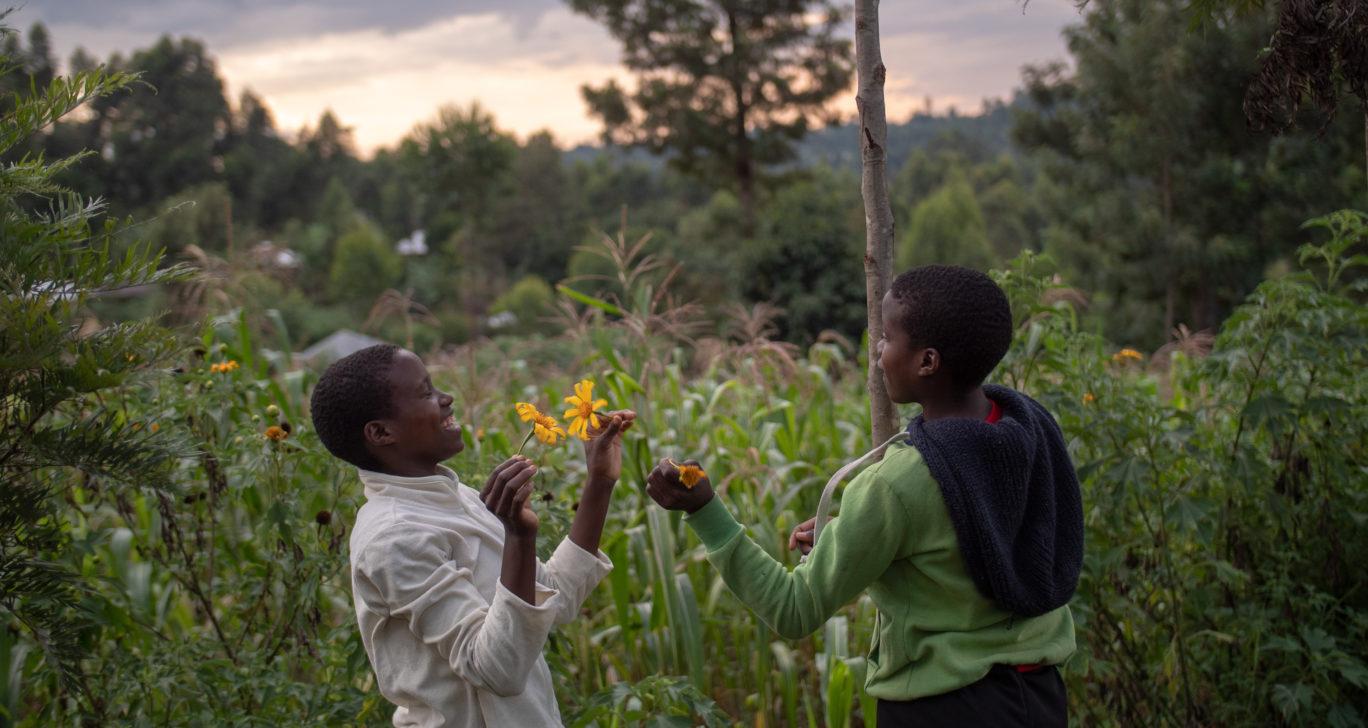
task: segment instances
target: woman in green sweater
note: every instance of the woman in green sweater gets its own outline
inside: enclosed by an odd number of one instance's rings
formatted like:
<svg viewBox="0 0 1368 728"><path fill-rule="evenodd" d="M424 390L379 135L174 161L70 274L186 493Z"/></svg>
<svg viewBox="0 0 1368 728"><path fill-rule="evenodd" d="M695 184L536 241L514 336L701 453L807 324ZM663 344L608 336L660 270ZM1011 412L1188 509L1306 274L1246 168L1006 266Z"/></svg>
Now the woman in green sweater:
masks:
<svg viewBox="0 0 1368 728"><path fill-rule="evenodd" d="M1082 559L1082 509L1078 482L1057 424L1037 402L1011 389L982 383L1008 350L1012 333L1011 311L1002 291L983 273L952 266L925 266L900 275L883 301L884 337L878 344L881 368L892 400L923 406L903 439L889 445L881 461L854 478L842 497L840 515L814 539L815 519L797 527L789 547L812 547L805 562L790 570L752 542L704 477L686 487L675 464L664 459L648 477L648 493L661 507L682 511L732 592L782 637L793 639L815 632L835 611L866 590L879 611L865 688L878 700L879 726L1067 726L1066 696L1058 668L1075 650L1074 624L1067 604L1076 587Z"/></svg>

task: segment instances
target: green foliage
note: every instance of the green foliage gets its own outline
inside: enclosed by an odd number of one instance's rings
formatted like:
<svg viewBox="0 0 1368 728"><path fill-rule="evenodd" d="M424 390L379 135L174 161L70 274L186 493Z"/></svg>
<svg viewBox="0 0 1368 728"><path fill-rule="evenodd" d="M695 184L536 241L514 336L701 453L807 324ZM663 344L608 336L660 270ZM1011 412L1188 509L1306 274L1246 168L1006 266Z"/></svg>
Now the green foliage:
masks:
<svg viewBox="0 0 1368 728"><path fill-rule="evenodd" d="M465 226L470 233L488 230L494 200L508 193L508 171L515 157L516 145L510 136L496 128L494 118L477 103L467 108L449 106L441 108L432 121L419 124L401 142L398 153L417 200L420 218L425 221L429 239L444 240ZM479 247L475 252L486 257L495 255L492 248Z"/></svg>
<svg viewBox="0 0 1368 728"><path fill-rule="evenodd" d="M688 682L670 677L650 677L636 683L619 683L585 701L584 707L566 724L574 728L596 728L607 725L648 725L662 728L700 726L715 728L732 725L730 717Z"/></svg>
<svg viewBox="0 0 1368 728"><path fill-rule="evenodd" d="M338 238L329 274L329 289L334 299L367 304L385 290L394 285L402 272L403 261L386 242L381 232L371 224L360 224Z"/></svg>
<svg viewBox="0 0 1368 728"><path fill-rule="evenodd" d="M92 719L102 725L141 725L152 719L190 725L386 725L389 711L363 687L366 661L352 617L347 578L345 515L354 512L357 491L344 487L346 475L307 426L303 411L314 374L278 369L271 353L252 338L243 314L208 321L203 336L177 358L179 375L122 393L142 424L192 444L190 455L177 461L162 493L121 493L85 485L75 489L69 503L74 557L86 584L98 587L100 632L84 658L103 679L89 701L72 706L35 700L30 709L32 724L57 725Z"/></svg>
<svg viewBox="0 0 1368 728"><path fill-rule="evenodd" d="M156 93L133 93L108 96L93 104L91 124L108 124L107 147L102 157L118 161L108 167L107 189L120 189L120 199L135 208L161 201L189 187L213 180L222 150L217 134L230 123L230 113L215 66L202 42L187 38L176 40L164 35L153 47L135 53L122 69L135 74Z"/></svg>
<svg viewBox="0 0 1368 728"><path fill-rule="evenodd" d="M535 276L527 276L521 279L495 301L491 309L493 313L506 312L513 315L514 321L509 332L524 334L548 331L548 325L546 320L552 313L555 300L555 294L549 285L542 279Z"/></svg>
<svg viewBox="0 0 1368 728"><path fill-rule="evenodd" d="M334 238L340 237L351 231L361 223L357 216L357 212L351 196L342 180L335 177L329 180L319 204L319 213L316 220L328 230Z"/></svg>
<svg viewBox="0 0 1368 728"><path fill-rule="evenodd" d="M160 268L161 256L147 246L135 246L122 255L115 252L116 224L91 225L102 208L65 190L54 178L80 157L54 161L26 156L0 168L0 632L4 632L0 724L9 725L35 684L57 678L58 693L84 694L87 687L80 661L93 624L90 585L79 581L71 568L59 560L70 542L58 505L78 484L120 494L165 487L168 467L180 451L169 439L151 437L113 395L124 385L147 375L175 348L171 334L146 321L102 325L89 317L87 305L95 297L124 288L165 283L186 277L183 268ZM34 134L90 100L114 94L134 80L129 75L93 70L51 80L30 95L17 96L0 117L0 156L7 156ZM4 73L14 72L12 58L0 59Z"/></svg>
<svg viewBox="0 0 1368 728"><path fill-rule="evenodd" d="M1300 248L1301 261L1325 266L1321 276L1300 272L1265 282L1232 314L1205 359L1200 339L1188 339L1155 353L1153 375L1140 374L1126 355L1107 357L1103 340L1079 332L1068 294L1050 290L1029 258L1002 277L1025 329L999 373L1002 379L1037 393L1060 419L1084 485L1088 540L1083 580L1074 606L1084 649L1069 671L1073 710L1087 722L1158 725L1338 724L1368 709L1368 670L1360 647L1368 638L1368 611L1362 571L1352 566L1368 558L1368 481L1363 474L1368 403L1359 373L1368 362L1368 321L1360 251L1368 239L1368 216L1348 210L1311 223L1334 233L1327 244Z"/></svg>
<svg viewBox="0 0 1368 728"><path fill-rule="evenodd" d="M750 243L744 236L744 211L735 195L725 190L715 193L706 205L693 209L679 219L677 235L670 247L670 255L683 266L679 288L683 297L711 306L719 306L738 299L746 273L744 251Z"/></svg>
<svg viewBox="0 0 1368 728"><path fill-rule="evenodd" d="M1268 264L1291 255L1298 225L1312 215L1363 199L1363 120L1342 115L1319 136L1303 132L1274 139L1247 127L1241 96L1272 29L1272 12L1263 11L1226 19L1190 33L1185 1L1092 0L1081 23L1066 31L1073 69L1056 66L1028 69L1024 81L1033 106L1020 111L1014 137L1045 173L1037 188L1047 223L1044 249L1056 256L1072 280L1094 295L1091 312L1113 339L1157 346L1182 322L1194 330L1213 329L1261 279Z"/></svg>
<svg viewBox="0 0 1368 728"><path fill-rule="evenodd" d="M993 262L983 213L963 172L955 168L941 187L916 206L912 211L910 230L898 247L896 259L899 270L930 263L960 265L985 271Z"/></svg>
<svg viewBox="0 0 1368 728"><path fill-rule="evenodd" d="M136 231L158 246L174 251L180 251L192 245L221 254L226 249L231 231L232 198L226 186L221 183L213 182L190 188L166 200L159 215L143 230Z"/></svg>
<svg viewBox="0 0 1368 728"><path fill-rule="evenodd" d="M864 290L857 284L864 279L860 255L864 247L863 212L854 181L835 172L819 168L812 178L789 186L778 192L762 219L757 241L742 252L746 277L745 292L750 299L769 301L783 308L782 337L790 340L811 341L828 328L857 339L865 324Z"/></svg>
<svg viewBox="0 0 1368 728"><path fill-rule="evenodd" d="M546 280L556 280L564 274L571 251L585 227L583 223L575 225L575 217L579 210L579 199L571 185L570 174L553 137L546 131L530 136L525 144L517 148L509 170L511 191L493 202L495 235L503 242L499 254L508 270L514 274L528 273Z"/></svg>

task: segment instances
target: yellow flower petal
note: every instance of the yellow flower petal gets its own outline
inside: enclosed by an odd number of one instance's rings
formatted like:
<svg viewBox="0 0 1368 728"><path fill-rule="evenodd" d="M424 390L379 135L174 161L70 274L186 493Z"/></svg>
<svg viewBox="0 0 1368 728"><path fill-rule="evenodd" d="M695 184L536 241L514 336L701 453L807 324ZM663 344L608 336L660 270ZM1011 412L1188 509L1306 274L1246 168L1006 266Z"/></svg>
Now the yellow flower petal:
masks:
<svg viewBox="0 0 1368 728"><path fill-rule="evenodd" d="M515 409L522 421L527 422L532 421L542 414L538 410L533 404L523 402L516 402Z"/></svg>
<svg viewBox="0 0 1368 728"><path fill-rule="evenodd" d="M669 459L669 461L679 472L680 479L685 487L691 489L696 486L698 482L707 476L705 471L700 467L693 465L681 464Z"/></svg>
<svg viewBox="0 0 1368 728"><path fill-rule="evenodd" d="M537 438L544 443L550 445L555 445L559 439L565 436L564 430L556 426L546 426L539 423L534 426L534 432Z"/></svg>

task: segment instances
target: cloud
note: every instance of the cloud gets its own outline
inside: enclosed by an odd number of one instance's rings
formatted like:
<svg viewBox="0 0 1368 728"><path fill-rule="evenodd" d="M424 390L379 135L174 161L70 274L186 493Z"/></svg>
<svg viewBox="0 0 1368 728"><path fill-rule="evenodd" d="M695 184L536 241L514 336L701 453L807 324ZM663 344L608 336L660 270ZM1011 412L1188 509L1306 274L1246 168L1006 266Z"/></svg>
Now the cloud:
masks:
<svg viewBox="0 0 1368 728"><path fill-rule="evenodd" d="M591 139L599 128L586 114L578 87L626 75L617 62L617 47L599 26L564 9L553 9L529 28L506 16L494 14L453 17L400 33L369 30L321 35L307 40L274 41L233 48L219 55L219 68L232 89L251 88L268 102L281 126L288 128L314 123L323 109L330 108L353 130L359 147L365 151L395 142L417 122L433 116L440 105L479 103L492 112L500 126L523 136L545 128L553 129L562 142L574 143Z"/></svg>
<svg viewBox="0 0 1368 728"><path fill-rule="evenodd" d="M938 11L919 17L899 16L891 29L884 25L881 49L888 72L886 93L890 118L899 118L924 107L924 98L931 97L938 111L952 105L962 112L978 111L984 98L1004 98L1020 85L1022 67L1065 58L1060 32L1065 26L1079 19L1072 0L1032 0L1023 17L1020 6L1008 0L976 0L952 5L938 5Z"/></svg>
<svg viewBox="0 0 1368 728"><path fill-rule="evenodd" d="M545 12L562 7L558 0L395 0L386 3L373 0L41 0L18 13L24 23L40 20L54 27L78 31L85 46L105 51L100 33L110 28L119 28L122 32L154 38L164 33L195 36L206 40L211 48L220 49L267 40L349 31L374 29L387 33L397 33L418 28L435 21L459 15L476 15L494 12L526 24L535 22Z"/></svg>
<svg viewBox="0 0 1368 728"><path fill-rule="evenodd" d="M599 130L579 96L580 85L629 76L618 64L620 46L596 23L572 13L561 0L88 0L38 0L10 17L17 28L41 19L50 26L55 47L64 56L80 44L99 57L148 46L163 32L205 39L233 95L249 87L265 99L284 129L312 125L327 108L355 130L358 146L366 151L396 142L414 123L432 117L439 105L479 102L492 112L500 126L522 135L550 127L563 144L592 140ZM889 119L902 120L931 96L937 110L953 105L966 114L979 109L982 99L1007 97L1019 84L1021 65L1065 57L1060 29L1079 20L1073 0L1031 0L1024 10L1019 0L960 0L930 3L882 3L881 12L882 53L889 72L886 90ZM842 116L854 115L853 90L834 103Z"/></svg>

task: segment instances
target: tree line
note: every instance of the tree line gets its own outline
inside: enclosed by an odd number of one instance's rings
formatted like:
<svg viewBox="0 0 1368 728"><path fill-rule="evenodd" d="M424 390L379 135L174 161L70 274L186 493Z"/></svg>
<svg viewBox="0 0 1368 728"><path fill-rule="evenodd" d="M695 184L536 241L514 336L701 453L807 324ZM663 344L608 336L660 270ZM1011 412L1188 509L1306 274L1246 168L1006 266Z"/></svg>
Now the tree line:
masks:
<svg viewBox="0 0 1368 728"><path fill-rule="evenodd" d="M298 132L280 129L262 99L248 89L230 101L209 50L199 40L165 37L147 48L105 59L107 69L138 74L138 83L32 138L23 152L58 158L89 148L98 153L63 173L63 182L85 196L106 198L111 215L142 221L130 234L221 272L213 282L120 306L169 309L186 320L226 304L277 308L298 344L363 323L385 290L396 291L423 311L415 330L420 345L458 342L486 334L548 332L556 282L611 295L607 262L592 251L602 231L615 232L625 206L631 239L651 230L650 249L679 265L669 280L674 297L719 309L723 303L768 301L781 306L781 336L802 344L830 329L856 339L865 325L860 258L863 228L853 126L835 123L827 101L851 80L850 47L832 34L844 11L829 3L785 3L786 12L739 15L690 3L693 14L661 19L634 2L576 2L574 8L603 22L624 47L624 64L638 75L639 88L585 87L588 108L604 123L604 147L567 150L547 131L517 139L480 105L441 107L394 144L362 158L344 121L329 112ZM1251 128L1243 112L1246 85L1259 71L1259 52L1278 25L1275 10L1241 13L1216 9L1198 33L1183 2L1092 1L1065 35L1071 62L1028 67L1012 100L988 102L979 116L921 114L890 128L890 186L897 232L896 267L936 261L984 268L1001 265L1022 250L1046 251L1089 296L1089 324L1119 343L1158 347L1180 323L1194 330L1214 327L1259 280L1278 271L1299 241L1301 220L1364 199L1363 126L1353 114L1294 108L1293 125L1280 135ZM22 71L3 77L9 93L47 84L58 70L45 27L3 41ZM66 64L73 72L96 67L97 60L78 49ZM824 20L797 24L793 8ZM693 79L697 95L669 79ZM642 146L665 162L628 150ZM689 32L713 23L718 34Z"/></svg>

